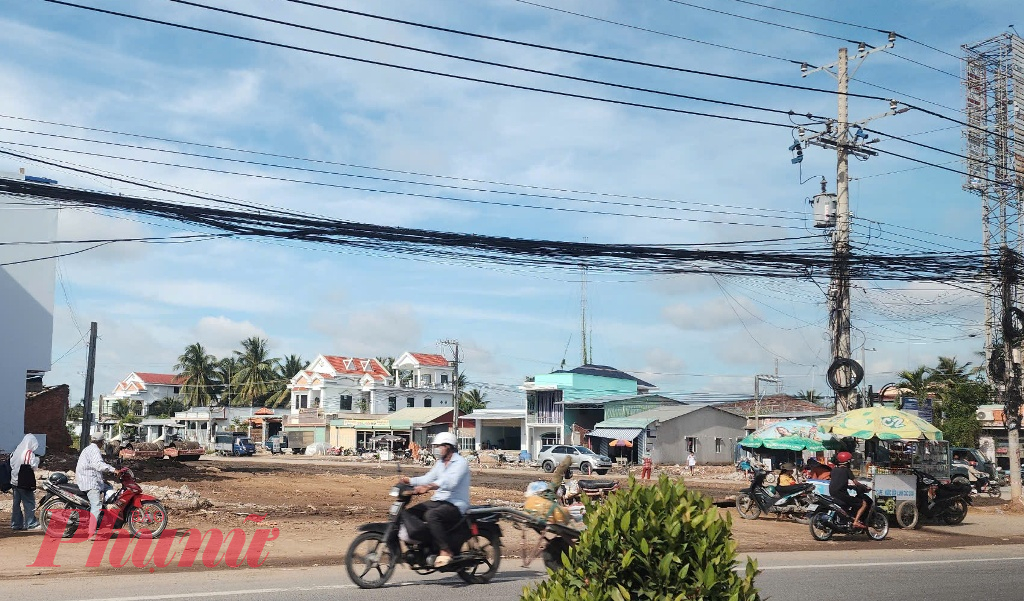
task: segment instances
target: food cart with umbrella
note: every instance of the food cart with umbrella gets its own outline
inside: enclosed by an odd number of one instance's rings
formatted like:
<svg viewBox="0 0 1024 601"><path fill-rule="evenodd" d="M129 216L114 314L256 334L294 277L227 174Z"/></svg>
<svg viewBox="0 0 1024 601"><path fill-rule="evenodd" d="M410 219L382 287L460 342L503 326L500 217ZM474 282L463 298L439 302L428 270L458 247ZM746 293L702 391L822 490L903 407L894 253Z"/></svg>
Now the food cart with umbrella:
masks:
<svg viewBox="0 0 1024 601"><path fill-rule="evenodd" d="M399 436L388 434L385 435L381 435L370 438L368 442L374 445L378 452L380 460L388 461L394 458L393 444L404 441L405 439ZM382 445L387 445L386 448L381 448Z"/></svg>
<svg viewBox="0 0 1024 601"><path fill-rule="evenodd" d="M838 438L851 438L861 441L856 446L864 460L853 468L860 471L860 476L871 481L873 497L880 508L890 515L896 515L897 506L910 507L916 503L917 489L917 477L912 470L920 470L940 479L948 480L950 471L949 445L938 428L917 416L890 407L875 406L842 413L819 423L819 427ZM897 522L903 523L897 514Z"/></svg>

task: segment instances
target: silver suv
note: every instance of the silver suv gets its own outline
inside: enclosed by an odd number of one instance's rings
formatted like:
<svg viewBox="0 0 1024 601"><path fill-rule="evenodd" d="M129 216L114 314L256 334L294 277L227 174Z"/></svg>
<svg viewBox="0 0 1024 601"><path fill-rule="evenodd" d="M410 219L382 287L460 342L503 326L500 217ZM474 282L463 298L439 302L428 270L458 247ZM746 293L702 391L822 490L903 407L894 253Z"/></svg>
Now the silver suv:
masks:
<svg viewBox="0 0 1024 601"><path fill-rule="evenodd" d="M583 446L553 445L542 447L536 459L541 462L541 466L544 471L549 473L553 472L556 466L568 455L572 461L570 469L579 471L584 474L594 474L605 475L612 466L612 461L609 457L597 454Z"/></svg>

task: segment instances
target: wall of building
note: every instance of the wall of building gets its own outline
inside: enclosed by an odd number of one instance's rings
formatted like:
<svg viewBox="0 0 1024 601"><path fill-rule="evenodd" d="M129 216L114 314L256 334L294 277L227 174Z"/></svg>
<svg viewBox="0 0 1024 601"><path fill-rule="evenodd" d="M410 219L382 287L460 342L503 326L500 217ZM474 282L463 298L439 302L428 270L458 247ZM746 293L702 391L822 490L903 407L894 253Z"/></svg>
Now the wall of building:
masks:
<svg viewBox="0 0 1024 601"><path fill-rule="evenodd" d="M63 451L70 449L73 443L66 426L66 417L69 405L69 385L59 385L44 389L40 392L29 395L25 402L25 411L24 424L26 432L46 435L46 447L48 452Z"/></svg>
<svg viewBox="0 0 1024 601"><path fill-rule="evenodd" d="M23 264L0 266L0 342L0 412L0 449L12 451L23 438L25 431L25 416L26 372L30 370L49 371L51 367L55 273L55 259L45 259ZM55 240L57 232L57 211L12 204L11 198L0 198L0 240L6 242ZM0 247L0 265L59 253L58 246L18 245L6 244Z"/></svg>
<svg viewBox="0 0 1024 601"><path fill-rule="evenodd" d="M744 417L708 407L672 419L660 422L654 430L656 437L653 441L652 458L655 463L674 464L684 465L688 454L687 437L696 438L696 447L695 454L698 465L727 465L733 463L735 444L745 436L744 426L746 421ZM720 449L716 449L716 439L721 439Z"/></svg>
<svg viewBox="0 0 1024 601"><path fill-rule="evenodd" d="M565 372L536 375L533 380L536 385L556 385L563 389L563 398L570 400L603 396L637 394L637 383L633 380L628 380Z"/></svg>

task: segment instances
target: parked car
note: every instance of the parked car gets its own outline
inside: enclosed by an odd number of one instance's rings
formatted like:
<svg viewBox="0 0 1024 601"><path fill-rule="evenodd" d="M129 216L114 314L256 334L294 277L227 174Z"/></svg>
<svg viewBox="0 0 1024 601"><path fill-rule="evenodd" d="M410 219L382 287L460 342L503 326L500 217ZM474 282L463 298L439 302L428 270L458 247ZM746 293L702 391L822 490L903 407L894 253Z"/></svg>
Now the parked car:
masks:
<svg viewBox="0 0 1024 601"><path fill-rule="evenodd" d="M950 456L954 457L958 456L961 460L971 465L977 470L987 474L991 477L997 478L998 474L996 470L995 465L987 460L980 450L976 449L960 447L954 447L950 449ZM959 467L954 459L951 465L950 474L951 480L967 482L968 478L967 467L961 464Z"/></svg>
<svg viewBox="0 0 1024 601"><path fill-rule="evenodd" d="M255 446L247 436L238 436L230 434L217 434L215 439L214 450L220 455L245 456L252 456L255 452Z"/></svg>
<svg viewBox="0 0 1024 601"><path fill-rule="evenodd" d="M283 453L285 449L289 448L288 445L288 440L287 436L281 435L275 435L268 438L264 443L265 448L273 454Z"/></svg>
<svg viewBox="0 0 1024 601"><path fill-rule="evenodd" d="M606 474L612 466L612 461L608 456L598 454L584 446L555 445L548 447L542 447L537 458L545 472L551 473L560 462L567 456L571 457L571 462L570 470L578 470L584 474L595 473L601 475Z"/></svg>

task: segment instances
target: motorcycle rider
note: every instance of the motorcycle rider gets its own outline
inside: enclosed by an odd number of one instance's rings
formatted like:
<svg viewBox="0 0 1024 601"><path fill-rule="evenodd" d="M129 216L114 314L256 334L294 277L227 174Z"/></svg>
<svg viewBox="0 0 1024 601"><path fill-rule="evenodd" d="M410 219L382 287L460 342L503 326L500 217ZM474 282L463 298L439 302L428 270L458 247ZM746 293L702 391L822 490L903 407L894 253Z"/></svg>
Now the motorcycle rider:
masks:
<svg viewBox="0 0 1024 601"><path fill-rule="evenodd" d="M850 467L852 456L848 451L840 451L836 456L835 461L837 465L831 472L831 477L829 485L829 494L843 505L850 512L857 508L853 524L854 528L862 529L867 528L861 520L869 506L870 500L864 493L868 490L867 486L856 480ZM858 492L856 497L849 495L848 488L855 488Z"/></svg>
<svg viewBox="0 0 1024 601"><path fill-rule="evenodd" d="M91 436L92 443L82 450L76 467L75 482L79 489L86 493L90 504L90 519L88 525L89 540L95 540L102 505L103 493L108 486L103 478L103 472L116 473L117 469L104 462L101 452L104 441L104 433L96 433Z"/></svg>
<svg viewBox="0 0 1024 601"><path fill-rule="evenodd" d="M439 554L433 562L433 567L442 567L451 562L454 550L449 547L448 533L460 520L469 507L470 472L467 460L458 453L456 436L449 431L436 434L432 443L434 454L438 460L427 474L416 478L402 477L401 482L415 486L413 494L422 494L433 490L434 493L430 501L417 504L407 510L409 514L424 521L428 527L439 548Z"/></svg>

